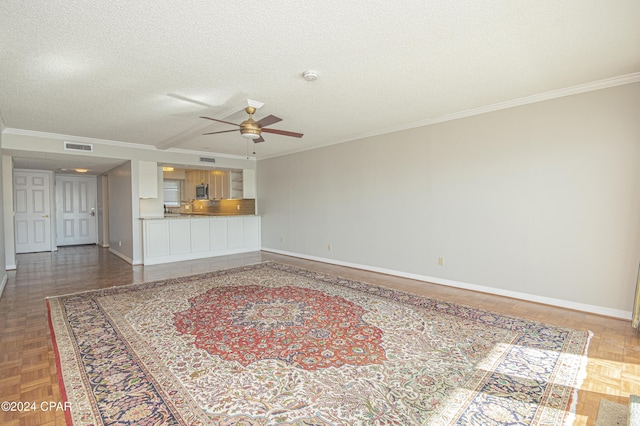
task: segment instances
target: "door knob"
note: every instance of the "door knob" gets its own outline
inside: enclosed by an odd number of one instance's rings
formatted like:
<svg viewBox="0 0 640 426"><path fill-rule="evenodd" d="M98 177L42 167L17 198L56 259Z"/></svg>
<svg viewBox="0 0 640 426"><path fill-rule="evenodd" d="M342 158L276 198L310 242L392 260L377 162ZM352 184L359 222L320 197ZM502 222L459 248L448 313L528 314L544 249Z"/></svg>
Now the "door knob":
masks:
<svg viewBox="0 0 640 426"><path fill-rule="evenodd" d="M48 218L50 216L48 215L45 215L41 217L45 218Z"/></svg>

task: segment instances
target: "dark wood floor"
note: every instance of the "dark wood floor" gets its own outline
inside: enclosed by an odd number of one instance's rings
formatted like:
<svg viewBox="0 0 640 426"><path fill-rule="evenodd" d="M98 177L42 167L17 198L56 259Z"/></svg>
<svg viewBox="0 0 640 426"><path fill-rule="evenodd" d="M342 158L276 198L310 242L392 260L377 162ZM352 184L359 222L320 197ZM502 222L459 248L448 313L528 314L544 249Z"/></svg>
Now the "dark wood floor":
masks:
<svg viewBox="0 0 640 426"><path fill-rule="evenodd" d="M580 391L575 425L594 425L600 398L627 404L630 394L640 394L640 334L631 328L630 322L501 297L415 281L407 279L263 252L258 252L163 265L147 266L132 266L102 248L94 246L65 247L54 253L21 254L17 256L17 271L9 271L9 279L0 301L0 402L35 402L37 410L33 411L14 412L0 411L0 425L65 425L64 412L55 408L43 410L41 403L60 402L55 360L49 328L45 301L46 297L81 291L180 276L271 260L395 288L401 290L462 303L508 314L579 329L591 330L594 334L590 344L586 378Z"/></svg>

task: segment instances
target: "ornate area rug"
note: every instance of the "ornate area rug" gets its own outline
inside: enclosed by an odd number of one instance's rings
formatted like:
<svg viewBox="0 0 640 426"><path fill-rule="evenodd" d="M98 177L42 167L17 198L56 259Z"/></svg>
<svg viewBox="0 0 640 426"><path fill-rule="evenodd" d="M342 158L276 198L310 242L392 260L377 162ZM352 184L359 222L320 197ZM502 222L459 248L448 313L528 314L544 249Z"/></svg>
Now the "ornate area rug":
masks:
<svg viewBox="0 0 640 426"><path fill-rule="evenodd" d="M533 322L270 262L194 276L50 298L48 303L62 393L71 406L67 421L75 425L103 424L250 425L294 424L299 425L503 425L552 425L569 424L583 370L590 333Z"/></svg>

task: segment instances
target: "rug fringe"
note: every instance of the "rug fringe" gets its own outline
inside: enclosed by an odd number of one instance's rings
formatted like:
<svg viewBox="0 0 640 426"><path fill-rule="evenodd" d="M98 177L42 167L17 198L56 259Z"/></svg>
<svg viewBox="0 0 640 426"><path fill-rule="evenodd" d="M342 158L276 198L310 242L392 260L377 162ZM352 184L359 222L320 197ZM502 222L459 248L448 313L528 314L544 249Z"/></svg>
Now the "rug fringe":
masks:
<svg viewBox="0 0 640 426"><path fill-rule="evenodd" d="M56 336L53 325L51 309L49 298L46 298L45 302L47 307L48 320L50 331L52 338L52 342L54 354L56 362L56 374L58 382L58 386L60 394L61 402L66 404L68 401L68 399L62 373L62 368L59 350L58 348ZM67 425L72 425L71 410L64 410L65 420Z"/></svg>
<svg viewBox="0 0 640 426"><path fill-rule="evenodd" d="M579 391L587 375L588 351L591 339L594 334L591 330L587 330L587 337L579 368L575 380L575 386L572 393L571 402L569 412L565 422L565 426L570 426L574 424L576 418L576 414Z"/></svg>

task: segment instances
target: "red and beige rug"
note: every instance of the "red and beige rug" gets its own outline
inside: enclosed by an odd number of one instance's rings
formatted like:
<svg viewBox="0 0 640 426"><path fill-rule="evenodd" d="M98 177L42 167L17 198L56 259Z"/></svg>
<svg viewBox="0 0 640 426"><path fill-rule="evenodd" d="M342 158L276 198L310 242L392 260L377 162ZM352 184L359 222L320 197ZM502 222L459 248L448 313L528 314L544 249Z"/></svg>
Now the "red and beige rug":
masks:
<svg viewBox="0 0 640 426"><path fill-rule="evenodd" d="M539 323L269 262L181 278L49 298L48 302L61 389L70 406L68 422L75 425L128 424L223 425L266 425L285 424L308 425L436 425L569 424L586 357L589 333Z"/></svg>

